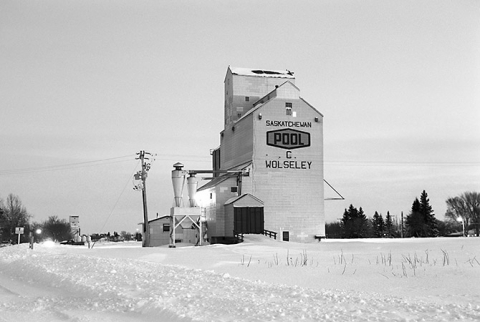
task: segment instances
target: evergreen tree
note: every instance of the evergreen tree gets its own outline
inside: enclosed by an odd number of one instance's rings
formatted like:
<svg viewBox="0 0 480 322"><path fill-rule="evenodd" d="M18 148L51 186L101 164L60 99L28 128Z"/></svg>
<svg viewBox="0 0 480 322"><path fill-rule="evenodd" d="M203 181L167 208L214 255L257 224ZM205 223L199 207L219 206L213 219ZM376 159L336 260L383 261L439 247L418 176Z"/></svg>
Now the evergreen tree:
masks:
<svg viewBox="0 0 480 322"><path fill-rule="evenodd" d="M349 210L345 209L342 220L343 236L345 238L363 238L368 237L368 220L365 215L361 206L358 210L352 205L347 209Z"/></svg>
<svg viewBox="0 0 480 322"><path fill-rule="evenodd" d="M388 210L387 213L385 221L385 236L389 238L394 236L394 230L392 218Z"/></svg>
<svg viewBox="0 0 480 322"><path fill-rule="evenodd" d="M433 237L438 236L437 220L436 219L431 206L430 207L428 196L424 189L421 195L421 199L416 198L412 205L411 213L407 216L406 220L407 232L409 236L416 237Z"/></svg>
<svg viewBox="0 0 480 322"><path fill-rule="evenodd" d="M385 224L381 213L380 216L376 210L372 220L373 237L379 238L384 236L385 232Z"/></svg>
<svg viewBox="0 0 480 322"><path fill-rule="evenodd" d="M326 223L325 226L326 237L329 238L342 238L342 224L339 222L335 222L331 223Z"/></svg>
<svg viewBox="0 0 480 322"><path fill-rule="evenodd" d="M425 190L423 190L423 191L420 198L420 211L424 218L425 223L427 226L427 236L430 237L434 237L438 236L438 234L437 221L433 212L433 210L429 202L428 196Z"/></svg>
<svg viewBox="0 0 480 322"><path fill-rule="evenodd" d="M410 214L406 217L405 224L406 222L407 232L408 236L415 237L426 237L427 232L426 225L425 221L420 211L420 202L417 197L413 202Z"/></svg>

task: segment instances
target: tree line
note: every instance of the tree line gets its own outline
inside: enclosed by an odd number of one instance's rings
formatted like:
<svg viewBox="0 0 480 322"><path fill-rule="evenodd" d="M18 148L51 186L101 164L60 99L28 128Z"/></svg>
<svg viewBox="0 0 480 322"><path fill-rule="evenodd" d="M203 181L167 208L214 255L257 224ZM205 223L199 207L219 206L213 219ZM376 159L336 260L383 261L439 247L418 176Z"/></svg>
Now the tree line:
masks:
<svg viewBox="0 0 480 322"><path fill-rule="evenodd" d="M23 205L19 197L13 194L9 194L5 200L0 198L0 242L4 244L12 244L18 242L18 236L16 232L16 227L23 227L23 234L20 235L20 243L28 242L31 235L35 235L35 241L42 241L46 239L58 242L71 240L74 238L71 226L68 220L59 218L56 216L51 216L46 220L42 222L31 222L32 216ZM91 234L92 241L97 241L103 238L109 241L119 241L142 240L141 233L132 234L122 230L121 233L114 232L113 234L108 233L104 234Z"/></svg>
<svg viewBox="0 0 480 322"><path fill-rule="evenodd" d="M18 196L9 193L5 201L0 198L0 240L2 243L7 242L11 242L16 240L15 229L17 227L24 227L24 235L21 236L21 242L28 239L24 236L32 231L29 223L32 216L26 210Z"/></svg>
<svg viewBox="0 0 480 322"><path fill-rule="evenodd" d="M413 201L411 209L402 224L397 217L393 218L388 211L384 219L382 214L375 211L371 219L367 218L362 208L357 208L351 205L346 209L340 222L326 223L326 237L331 238L385 238L408 237L427 237L446 236L459 231L463 234L473 234L480 237L480 192L466 192L446 200L447 208L445 215L446 221L441 221L437 219L431 206L425 189L420 196ZM60 219L56 216L50 216L46 221L29 223L32 217L23 205L19 197L10 193L5 200L0 198L0 242L5 243L13 243L17 241L16 227L24 227L24 232L20 238L20 242L28 242L29 234L35 234L36 229L41 229L41 235L36 236L37 240L48 238L55 241L69 240L73 239L72 231L69 222L65 219ZM123 230L120 235L114 233L114 235L121 236L123 241L134 238L141 241L141 235L137 233L135 237Z"/></svg>
<svg viewBox="0 0 480 322"><path fill-rule="evenodd" d="M56 216L51 216L46 220L42 222L35 222L31 223L32 216L23 205L19 197L13 194L9 194L5 201L0 198L0 241L3 243L17 243L18 241L16 230L17 227L23 227L23 234L20 235L20 242L28 242L31 234L35 235L36 240L40 241L47 238L56 241L60 241L72 239L73 237L70 224L66 219L60 219Z"/></svg>
<svg viewBox="0 0 480 322"><path fill-rule="evenodd" d="M459 231L463 234L467 235L469 231L473 231L476 236L479 236L480 222L480 194L476 192L466 192L456 197L450 198L446 200L447 208L445 221L438 220L435 216L434 212L430 204L427 192L424 190L419 197L413 201L411 209L408 215L403 220L398 221L398 218L393 219L388 211L385 218L376 211L370 220L366 215L361 207L358 209L352 205L345 209L343 216L339 222L329 223L326 224L326 234L327 238L387 238L410 237L429 237L446 236Z"/></svg>

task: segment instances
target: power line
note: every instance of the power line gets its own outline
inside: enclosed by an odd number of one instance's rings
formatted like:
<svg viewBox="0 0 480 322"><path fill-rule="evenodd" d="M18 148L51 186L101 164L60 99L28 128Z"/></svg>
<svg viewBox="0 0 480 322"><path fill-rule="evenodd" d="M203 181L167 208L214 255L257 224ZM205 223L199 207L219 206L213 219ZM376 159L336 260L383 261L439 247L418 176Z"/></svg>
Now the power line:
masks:
<svg viewBox="0 0 480 322"><path fill-rule="evenodd" d="M0 170L0 176L25 174L51 171L68 170L87 167L96 166L100 163L104 165L129 161L135 155L131 154L130 155L101 159L82 162L72 163L63 164L40 167L34 167L15 169L4 169ZM156 156L156 160L174 161L180 158L183 160L191 161L195 161L210 162L210 156L178 155L168 154L170 155ZM118 160L123 159L125 160Z"/></svg>
<svg viewBox="0 0 480 322"><path fill-rule="evenodd" d="M389 166L387 167L404 166L443 167L473 167L480 166L480 162L473 161L471 162L444 162L428 161L424 162L412 161L392 161L352 160L334 160L332 161L323 161L327 165L332 165L353 167L364 166ZM100 163L104 164L109 164L130 161L133 154L115 157L81 162L39 167L34 167L15 169L6 169L0 170L0 176L25 174L32 173L64 170L68 170L86 167L96 166ZM188 155L174 154L155 156L156 160L176 161L179 157L183 160L194 161L211 161L209 156Z"/></svg>
<svg viewBox="0 0 480 322"><path fill-rule="evenodd" d="M129 175L129 179L125 185L123 189L118 197L109 214L105 221L100 230L100 232L102 232L106 225L109 219L113 213L122 196L125 191L131 180L131 178L135 172L137 167L140 162L141 161L137 162L132 173ZM94 244L95 246L95 243ZM93 246L92 247L93 249Z"/></svg>
<svg viewBox="0 0 480 322"><path fill-rule="evenodd" d="M110 158L89 161L74 163L65 164L48 166L40 167L36 167L16 169L6 170L0 170L0 176L21 174L30 173L50 171L67 170L80 168L93 166L97 166L98 163L109 164L130 161L133 155L125 155L127 156L122 156ZM124 160L117 160L119 159L126 159ZM116 160L118 161L111 161Z"/></svg>

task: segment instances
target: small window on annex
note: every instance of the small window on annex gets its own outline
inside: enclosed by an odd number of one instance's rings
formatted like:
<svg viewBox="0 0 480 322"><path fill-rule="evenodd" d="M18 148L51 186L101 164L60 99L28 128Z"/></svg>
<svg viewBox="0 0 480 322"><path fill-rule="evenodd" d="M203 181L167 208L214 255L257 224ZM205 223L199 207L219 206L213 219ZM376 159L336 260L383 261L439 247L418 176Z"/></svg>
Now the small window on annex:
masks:
<svg viewBox="0 0 480 322"><path fill-rule="evenodd" d="M249 101L249 97L247 95L245 98L246 103L247 102Z"/></svg>
<svg viewBox="0 0 480 322"><path fill-rule="evenodd" d="M170 231L170 224L168 223L164 223L163 226L163 232L167 232Z"/></svg>

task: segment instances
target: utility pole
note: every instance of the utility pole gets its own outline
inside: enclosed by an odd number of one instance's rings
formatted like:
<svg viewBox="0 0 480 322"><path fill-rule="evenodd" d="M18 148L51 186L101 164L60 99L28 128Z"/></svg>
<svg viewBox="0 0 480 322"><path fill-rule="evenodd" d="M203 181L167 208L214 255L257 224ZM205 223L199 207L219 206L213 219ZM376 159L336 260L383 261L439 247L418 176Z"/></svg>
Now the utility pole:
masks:
<svg viewBox="0 0 480 322"><path fill-rule="evenodd" d="M142 150L138 154L137 160L140 159L141 161L142 170L137 173L134 177L140 179L142 182L142 188L141 186L142 194L143 207L144 217L144 223L143 227L144 237L142 244L143 247L150 247L150 233L148 219L147 201L146 194L146 182L147 174L150 168L150 163L145 163L145 161L150 159L144 155L152 155L149 153Z"/></svg>

